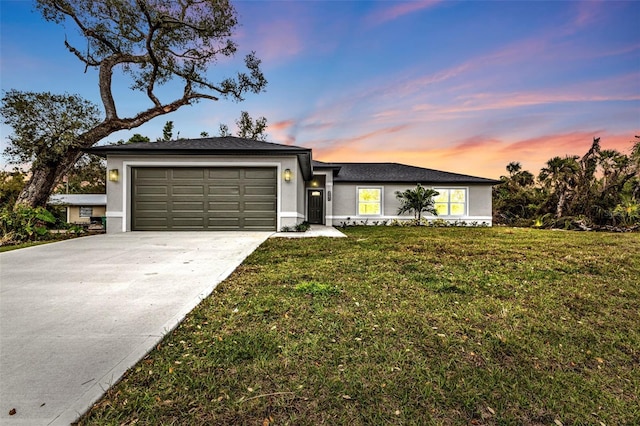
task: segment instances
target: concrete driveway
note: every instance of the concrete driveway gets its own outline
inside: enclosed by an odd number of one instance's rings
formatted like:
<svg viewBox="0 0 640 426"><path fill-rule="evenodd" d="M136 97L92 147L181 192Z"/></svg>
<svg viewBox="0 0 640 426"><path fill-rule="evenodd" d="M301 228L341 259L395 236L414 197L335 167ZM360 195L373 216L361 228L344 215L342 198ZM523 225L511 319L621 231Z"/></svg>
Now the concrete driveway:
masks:
<svg viewBox="0 0 640 426"><path fill-rule="evenodd" d="M0 424L5 425L66 425L74 421L133 365L155 346L162 336L172 329L252 252L269 236L270 232L135 232L126 234L92 236L13 251L0 254Z"/></svg>

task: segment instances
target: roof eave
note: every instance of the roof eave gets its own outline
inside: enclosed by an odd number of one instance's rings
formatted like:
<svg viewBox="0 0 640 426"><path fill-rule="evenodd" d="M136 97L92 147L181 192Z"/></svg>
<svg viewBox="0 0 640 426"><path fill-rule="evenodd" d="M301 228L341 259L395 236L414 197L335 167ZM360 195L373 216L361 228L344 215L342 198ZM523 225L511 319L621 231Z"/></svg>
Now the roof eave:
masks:
<svg viewBox="0 0 640 426"><path fill-rule="evenodd" d="M311 150L303 149L295 149L259 150L253 149L249 150L227 149L178 149L174 148L170 149L140 149L114 148L110 147L97 147L87 148L82 151L104 157L108 155L192 155L196 154L201 155L256 155L275 156L283 154L298 154Z"/></svg>
<svg viewBox="0 0 640 426"><path fill-rule="evenodd" d="M298 162L301 169L302 175L304 181L311 181L313 178L312 155L310 148L309 150L303 153L298 153Z"/></svg>
<svg viewBox="0 0 640 426"><path fill-rule="evenodd" d="M85 152L101 156L105 158L110 155L150 155L154 156L159 155L235 155L249 156L251 155L260 156L267 156L296 155L302 172L302 176L305 181L310 181L313 177L313 169L311 163L311 149L300 148L294 149L258 150L216 149L218 150L206 149L134 149L124 147L120 149L109 146L108 148L100 147L93 147L84 150Z"/></svg>
<svg viewBox="0 0 640 426"><path fill-rule="evenodd" d="M500 181L492 180L489 179L485 181L452 181L444 180L440 181L428 180L408 180L374 179L334 178L334 183L354 183L358 182L371 183L387 183L408 184L415 185L418 183L427 185L442 184L446 184L450 185L457 184L465 184L488 185L492 186L501 183Z"/></svg>

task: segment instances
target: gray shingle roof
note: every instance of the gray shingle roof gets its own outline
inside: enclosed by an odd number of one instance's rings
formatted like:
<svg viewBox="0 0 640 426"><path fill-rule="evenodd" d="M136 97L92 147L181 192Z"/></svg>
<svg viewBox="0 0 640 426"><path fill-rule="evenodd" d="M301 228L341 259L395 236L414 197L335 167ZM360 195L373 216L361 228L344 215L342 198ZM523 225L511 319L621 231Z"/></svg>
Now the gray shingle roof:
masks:
<svg viewBox="0 0 640 426"><path fill-rule="evenodd" d="M460 174L418 167L395 163L325 163L313 160L313 164L314 168L329 168L334 169L334 182L378 182L413 183L411 184L421 183L426 184L430 183L451 184L484 184L493 185L500 182L496 180Z"/></svg>
<svg viewBox="0 0 640 426"><path fill-rule="evenodd" d="M482 184L494 185L500 181L478 177L394 163L327 163L316 161L311 161L311 149L300 147L229 136L225 137L217 137L160 142L136 143L130 144L98 146L85 150L90 153L103 156L112 155L165 155L169 154L184 155L263 155L270 156L286 154L296 154L305 180L310 180L312 176L312 168L333 169L335 182L386 182L409 183Z"/></svg>
<svg viewBox="0 0 640 426"><path fill-rule="evenodd" d="M83 206L106 206L107 202L107 198L106 194L55 194L50 196L47 204L56 205Z"/></svg>
<svg viewBox="0 0 640 426"><path fill-rule="evenodd" d="M312 179L311 156L311 149L231 136L194 139L188 139L173 141L149 142L115 145L95 146L84 151L105 157L109 155L232 155L258 155L271 156L289 154L297 155L304 179L308 180Z"/></svg>
<svg viewBox="0 0 640 426"><path fill-rule="evenodd" d="M115 153L119 154L124 153L128 154L140 152L146 153L159 152L169 152L174 153L182 151L189 152L232 152L236 153L241 152L290 152L297 153L310 152L311 149L294 146L229 136L224 137L216 137L193 139L186 139L173 141L145 142L128 144L97 146L86 150L89 152L100 155Z"/></svg>

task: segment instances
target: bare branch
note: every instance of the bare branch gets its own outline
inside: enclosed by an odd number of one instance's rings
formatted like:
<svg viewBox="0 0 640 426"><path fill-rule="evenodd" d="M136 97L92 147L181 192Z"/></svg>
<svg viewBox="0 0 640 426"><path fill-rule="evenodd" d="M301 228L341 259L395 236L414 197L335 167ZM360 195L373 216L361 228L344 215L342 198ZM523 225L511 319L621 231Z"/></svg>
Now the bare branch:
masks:
<svg viewBox="0 0 640 426"><path fill-rule="evenodd" d="M159 28L159 24L154 24L150 14L143 1L139 0L136 2L146 18L149 29L145 42L147 51L151 62L153 66L152 70L149 74L148 82L146 88L147 95L156 106L160 106L161 104L160 100L154 94L154 89L157 76L158 76L159 62L154 52L152 42L155 31Z"/></svg>
<svg viewBox="0 0 640 426"><path fill-rule="evenodd" d="M74 47L67 42L67 40L65 40L64 44L70 52L74 54L74 55L88 66L92 66L96 67L100 65L100 62L95 59L88 54L87 56L84 55Z"/></svg>
<svg viewBox="0 0 640 426"><path fill-rule="evenodd" d="M94 38L98 40L107 46L115 53L120 51L107 39L103 37L92 29L85 26L74 11L73 9L68 9L64 7L58 2L54 2L53 7L62 13L70 17L76 24L85 36Z"/></svg>

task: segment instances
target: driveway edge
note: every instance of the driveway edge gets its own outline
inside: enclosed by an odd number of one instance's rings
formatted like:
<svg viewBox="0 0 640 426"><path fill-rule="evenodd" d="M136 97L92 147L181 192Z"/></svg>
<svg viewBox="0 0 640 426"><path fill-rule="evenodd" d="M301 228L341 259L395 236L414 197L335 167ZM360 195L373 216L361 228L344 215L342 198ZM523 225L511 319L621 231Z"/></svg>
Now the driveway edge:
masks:
<svg viewBox="0 0 640 426"><path fill-rule="evenodd" d="M182 307L180 311L166 322L158 332L150 335L127 356L123 359L104 375L49 424L53 426L67 426L75 422L83 415L113 386L118 383L126 372L146 356L164 337L175 329L193 309L212 293L219 284L227 278L243 263L246 258L272 235L265 235L264 239L254 247L241 252L237 262L213 279L211 284L204 290Z"/></svg>

